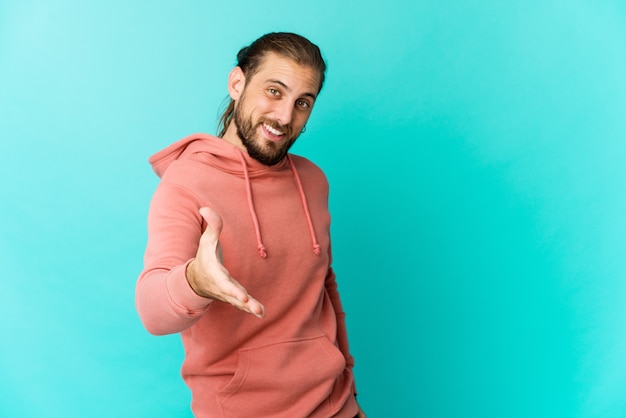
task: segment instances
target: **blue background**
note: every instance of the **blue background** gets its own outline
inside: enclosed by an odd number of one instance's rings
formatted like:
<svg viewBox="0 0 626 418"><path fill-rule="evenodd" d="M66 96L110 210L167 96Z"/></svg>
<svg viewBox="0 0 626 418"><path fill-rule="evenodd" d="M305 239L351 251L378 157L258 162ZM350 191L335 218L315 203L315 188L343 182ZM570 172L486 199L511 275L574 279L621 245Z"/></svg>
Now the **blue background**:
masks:
<svg viewBox="0 0 626 418"><path fill-rule="evenodd" d="M345 305L361 403L370 417L578 417L626 418L626 189L626 3L617 0L401 1L153 1L1 0L0 15L0 417L189 417L189 394L178 374L183 355L179 336L153 337L142 328L134 308L134 282L142 267L147 207L157 181L146 161L149 155L196 130L213 133L237 50L265 32L280 30L299 32L321 46L329 65L327 82L305 133L293 150L320 164L330 179L335 264Z"/></svg>

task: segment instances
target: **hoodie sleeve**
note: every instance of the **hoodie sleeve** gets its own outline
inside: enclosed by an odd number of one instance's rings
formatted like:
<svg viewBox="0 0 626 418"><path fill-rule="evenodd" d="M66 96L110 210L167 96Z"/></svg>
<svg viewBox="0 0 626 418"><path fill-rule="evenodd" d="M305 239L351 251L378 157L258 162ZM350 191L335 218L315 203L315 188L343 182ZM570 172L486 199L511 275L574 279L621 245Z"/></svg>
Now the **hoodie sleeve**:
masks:
<svg viewBox="0 0 626 418"><path fill-rule="evenodd" d="M187 282L185 271L189 262L195 257L202 232L203 220L198 211L203 204L193 193L178 185L161 182L156 191L151 202L148 219L148 240L144 258L144 269L137 280L136 291L136 307L143 324L148 331L155 335L161 335L181 332L195 323L207 309L211 301L196 294Z"/></svg>
<svg viewBox="0 0 626 418"><path fill-rule="evenodd" d="M339 347L345 358L347 367L351 369L354 365L354 360L350 353L347 333L347 329L345 321L345 313L342 307L335 274L332 268L329 268L326 279L325 285L335 311L337 319L337 340Z"/></svg>
<svg viewBox="0 0 626 418"><path fill-rule="evenodd" d="M333 270L330 266L329 268L326 279L325 285L335 311L337 319L337 340L340 350L343 354L346 361L346 367L351 370L354 368L354 358L350 353L347 333L347 329L345 321L345 313L343 310L337 286L336 277ZM353 391L356 396L356 384L353 382Z"/></svg>

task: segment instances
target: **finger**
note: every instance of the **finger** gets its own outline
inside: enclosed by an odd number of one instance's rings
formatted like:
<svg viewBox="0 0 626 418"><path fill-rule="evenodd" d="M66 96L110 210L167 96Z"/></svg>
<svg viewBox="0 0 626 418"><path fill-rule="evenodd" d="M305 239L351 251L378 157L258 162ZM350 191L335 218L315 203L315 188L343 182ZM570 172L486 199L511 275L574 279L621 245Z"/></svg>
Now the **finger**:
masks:
<svg viewBox="0 0 626 418"><path fill-rule="evenodd" d="M225 285L224 288L220 289L223 293L223 294L232 299L232 302L236 302L240 305L244 305L249 302L250 299L247 291L239 282L232 278L233 277L228 276L228 281ZM231 303L231 301L228 302Z"/></svg>
<svg viewBox="0 0 626 418"><path fill-rule="evenodd" d="M212 277L206 290L207 297L223 301L232 305L237 308L253 314L261 318L265 316L265 309L262 304L248 293L244 286L234 279L224 267L222 266L209 275Z"/></svg>
<svg viewBox="0 0 626 418"><path fill-rule="evenodd" d="M253 297L249 295L245 288L235 280L231 278L230 280L231 284L229 291L224 291L223 296L225 296L225 301L238 308L254 315L260 318L265 318L265 308L260 302Z"/></svg>
<svg viewBox="0 0 626 418"><path fill-rule="evenodd" d="M253 315L261 319L265 317L266 315L264 306L254 298L250 298L248 302L243 304L240 302L235 300L232 304L235 307L243 311Z"/></svg>
<svg viewBox="0 0 626 418"><path fill-rule="evenodd" d="M250 299L248 303L247 304L248 309L247 311L261 319L265 318L266 314L264 306L257 300L254 298L250 297Z"/></svg>

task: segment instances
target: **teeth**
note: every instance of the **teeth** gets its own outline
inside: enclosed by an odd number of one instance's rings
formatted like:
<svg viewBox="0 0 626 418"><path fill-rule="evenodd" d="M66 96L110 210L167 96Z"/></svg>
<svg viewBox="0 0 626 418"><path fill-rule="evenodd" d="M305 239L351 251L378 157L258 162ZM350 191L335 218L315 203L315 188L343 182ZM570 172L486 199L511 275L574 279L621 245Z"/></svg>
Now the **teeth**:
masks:
<svg viewBox="0 0 626 418"><path fill-rule="evenodd" d="M268 131L274 135L279 136L284 134L282 132L277 130L266 124L264 124L264 126Z"/></svg>

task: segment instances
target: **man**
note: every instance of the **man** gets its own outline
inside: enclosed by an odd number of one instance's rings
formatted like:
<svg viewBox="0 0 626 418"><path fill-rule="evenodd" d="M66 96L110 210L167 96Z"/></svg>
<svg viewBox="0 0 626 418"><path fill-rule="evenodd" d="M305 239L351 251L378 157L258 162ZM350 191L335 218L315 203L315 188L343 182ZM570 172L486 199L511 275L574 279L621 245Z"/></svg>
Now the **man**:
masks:
<svg viewBox="0 0 626 418"><path fill-rule="evenodd" d="M185 353L182 375L192 394L192 409L196 417L249 417L260 418L335 417L342 418L365 417L357 402L344 318L331 261L328 208L328 184L320 169L304 158L287 153L304 128L324 81L326 65L317 46L297 34L274 33L265 35L238 53L238 63L227 78L231 103L222 118L219 138L201 133L184 138L151 157L150 161L161 180L150 206L145 266L138 280L136 298L138 312L148 332L158 335L181 332Z"/></svg>

